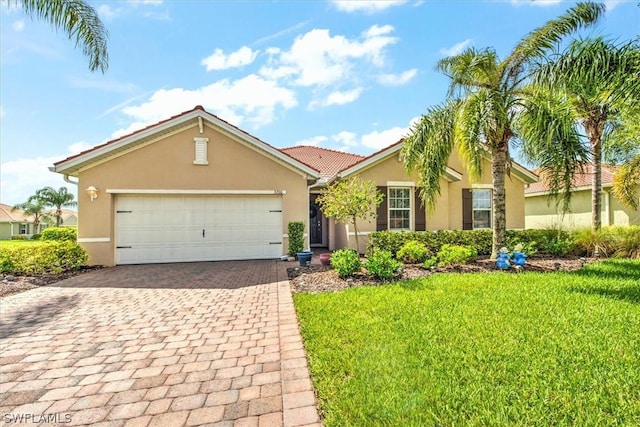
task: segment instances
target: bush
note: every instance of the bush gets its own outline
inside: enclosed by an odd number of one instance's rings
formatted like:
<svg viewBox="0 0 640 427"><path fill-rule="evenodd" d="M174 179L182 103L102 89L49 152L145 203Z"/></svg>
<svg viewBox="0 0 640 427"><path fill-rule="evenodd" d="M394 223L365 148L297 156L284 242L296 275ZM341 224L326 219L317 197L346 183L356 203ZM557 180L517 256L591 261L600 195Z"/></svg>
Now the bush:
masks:
<svg viewBox="0 0 640 427"><path fill-rule="evenodd" d="M436 257L431 257L427 259L426 259L423 264L423 267L427 269L431 269L433 267L437 266L438 262Z"/></svg>
<svg viewBox="0 0 640 427"><path fill-rule="evenodd" d="M405 263L410 264L421 263L430 255L429 251L424 243L412 240L405 243L402 247L397 253L397 259Z"/></svg>
<svg viewBox="0 0 640 427"><path fill-rule="evenodd" d="M75 269L85 265L88 258L87 253L79 246L75 242L47 242L39 245L13 246L4 247L0 248L0 272L4 273L20 275L57 274L67 270Z"/></svg>
<svg viewBox="0 0 640 427"><path fill-rule="evenodd" d="M330 260L331 265L342 279L352 275L361 269L362 264L358 254L355 250L344 248L336 251L332 253Z"/></svg>
<svg viewBox="0 0 640 427"><path fill-rule="evenodd" d="M599 256L609 257L613 256L617 257L640 258L640 226L610 226L604 227L598 231L594 231L590 228L580 229L574 232L575 246L575 250L579 255L596 256L596 251Z"/></svg>
<svg viewBox="0 0 640 427"><path fill-rule="evenodd" d="M376 278L387 280L393 278L395 272L402 267L402 263L394 259L390 251L382 250L375 250L365 265L366 272Z"/></svg>
<svg viewBox="0 0 640 427"><path fill-rule="evenodd" d="M437 256L440 265L444 266L458 264L465 264L475 260L477 258L478 254L477 250L473 247L467 246L445 244L438 253Z"/></svg>
<svg viewBox="0 0 640 427"><path fill-rule="evenodd" d="M11 240L28 240L28 237L25 235L15 235L11 237Z"/></svg>
<svg viewBox="0 0 640 427"><path fill-rule="evenodd" d="M36 241L41 239L41 235L40 233L36 233L31 236L31 240L32 240Z"/></svg>
<svg viewBox="0 0 640 427"><path fill-rule="evenodd" d="M295 257L297 253L303 251L304 241L304 223L301 221L293 221L288 223L288 255L294 257Z"/></svg>
<svg viewBox="0 0 640 427"><path fill-rule="evenodd" d="M627 227L611 227L614 234L618 236L616 240L617 246L616 244L615 256L633 258L640 258L640 226L629 226Z"/></svg>
<svg viewBox="0 0 640 427"><path fill-rule="evenodd" d="M70 227L51 227L42 231L41 236L41 240L52 241L70 241L74 242L77 241L77 229Z"/></svg>

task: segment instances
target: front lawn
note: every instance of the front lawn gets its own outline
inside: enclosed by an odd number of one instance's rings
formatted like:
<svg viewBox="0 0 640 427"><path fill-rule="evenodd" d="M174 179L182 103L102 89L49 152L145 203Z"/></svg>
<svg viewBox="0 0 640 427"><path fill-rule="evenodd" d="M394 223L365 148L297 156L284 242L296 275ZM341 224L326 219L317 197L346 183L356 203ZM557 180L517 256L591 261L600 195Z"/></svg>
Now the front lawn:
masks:
<svg viewBox="0 0 640 427"><path fill-rule="evenodd" d="M374 287L356 288L336 293L293 295L325 426L401 425L452 426L538 425L623 426L640 425L640 260L610 260L573 272L505 274L501 273L465 274L437 274L424 279Z"/></svg>

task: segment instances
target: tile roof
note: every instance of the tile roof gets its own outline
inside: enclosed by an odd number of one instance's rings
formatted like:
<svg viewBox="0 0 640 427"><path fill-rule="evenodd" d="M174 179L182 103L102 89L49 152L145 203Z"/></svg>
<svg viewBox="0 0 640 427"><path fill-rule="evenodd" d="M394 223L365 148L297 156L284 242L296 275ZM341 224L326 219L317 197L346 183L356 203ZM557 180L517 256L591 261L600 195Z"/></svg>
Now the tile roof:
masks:
<svg viewBox="0 0 640 427"><path fill-rule="evenodd" d="M349 153L313 146L296 146L292 147L279 149L284 153L305 164L310 167L319 171L322 178L328 180L332 178L340 171L348 167L365 159L366 157L360 155Z"/></svg>
<svg viewBox="0 0 640 427"><path fill-rule="evenodd" d="M0 222L32 222L32 217L25 215L23 211L19 209L12 211L12 206L4 204L0 204Z"/></svg>
<svg viewBox="0 0 640 427"><path fill-rule="evenodd" d="M593 169L591 165L586 165L582 171L578 171L575 175L572 184L572 188L590 187L592 184ZM528 188L525 189L525 194L540 193L544 193L549 191L549 186L548 186L545 172L537 169L533 171L540 176L539 182L531 184ZM603 164L601 169L602 173L602 182L603 186L609 186L613 181L613 176L616 170L616 165L607 165Z"/></svg>

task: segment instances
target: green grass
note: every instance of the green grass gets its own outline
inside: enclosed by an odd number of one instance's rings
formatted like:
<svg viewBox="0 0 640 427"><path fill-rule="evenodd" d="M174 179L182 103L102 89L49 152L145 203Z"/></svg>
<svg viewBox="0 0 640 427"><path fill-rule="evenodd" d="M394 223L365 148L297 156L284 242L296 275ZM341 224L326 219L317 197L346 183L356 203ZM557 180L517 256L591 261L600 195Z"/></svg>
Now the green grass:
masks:
<svg viewBox="0 0 640 427"><path fill-rule="evenodd" d="M11 247L29 245L38 245L42 244L42 241L36 240L0 240L0 247Z"/></svg>
<svg viewBox="0 0 640 427"><path fill-rule="evenodd" d="M640 426L640 260L609 260L572 273L472 274L442 274L419 280L376 287L355 288L344 292L319 294L296 294L294 298L309 359L311 372L326 426L435 426L558 425L575 426Z"/></svg>

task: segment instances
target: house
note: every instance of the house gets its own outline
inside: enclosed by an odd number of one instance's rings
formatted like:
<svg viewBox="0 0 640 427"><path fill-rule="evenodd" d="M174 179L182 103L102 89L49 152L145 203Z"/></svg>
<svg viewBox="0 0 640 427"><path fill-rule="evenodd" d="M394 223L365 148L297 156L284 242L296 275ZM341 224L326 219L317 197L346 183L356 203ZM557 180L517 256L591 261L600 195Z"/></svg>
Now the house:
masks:
<svg viewBox="0 0 640 427"><path fill-rule="evenodd" d="M376 229L421 230L476 228L491 227L491 181L489 172L477 183L469 183L458 157L452 156L447 176L443 178L442 194L435 213L427 215L416 197L416 176L407 176L399 159L400 141L368 157L315 147L294 147L278 149L198 107L55 163L51 170L78 181L78 242L89 252L91 264L113 265L119 264L273 258L279 258L288 252L287 224L291 221L306 221L306 245L339 248L353 243L352 230L323 216L314 201L329 182L355 175L374 180L386 197L377 222L359 226L365 236ZM524 228L524 186L538 179L535 174L517 165L507 181L507 227Z"/></svg>
<svg viewBox="0 0 640 427"><path fill-rule="evenodd" d="M539 182L529 185L525 192L525 227L541 229L560 226L569 229L583 227L590 227L592 223L592 204L591 199L592 195L591 186L593 170L589 164L585 169L575 174L572 184L571 200L568 212L563 215L555 200L549 198L549 189L543 173ZM640 210L634 210L620 203L611 193L611 189L616 168L611 165L602 165L602 173L601 222L603 226L614 225L640 225Z"/></svg>
<svg viewBox="0 0 640 427"><path fill-rule="evenodd" d="M18 209L13 210L12 206L4 204L0 204L0 240L8 240L17 235L31 236L34 232L33 227L33 217L25 215L23 211Z"/></svg>
<svg viewBox="0 0 640 427"><path fill-rule="evenodd" d="M76 211L67 209L62 209L61 212L62 221L59 227L77 227L78 221L78 215ZM48 223L41 227L42 230L47 227L54 226L56 225L55 219L56 209L51 209L44 212L49 215L51 219Z"/></svg>

